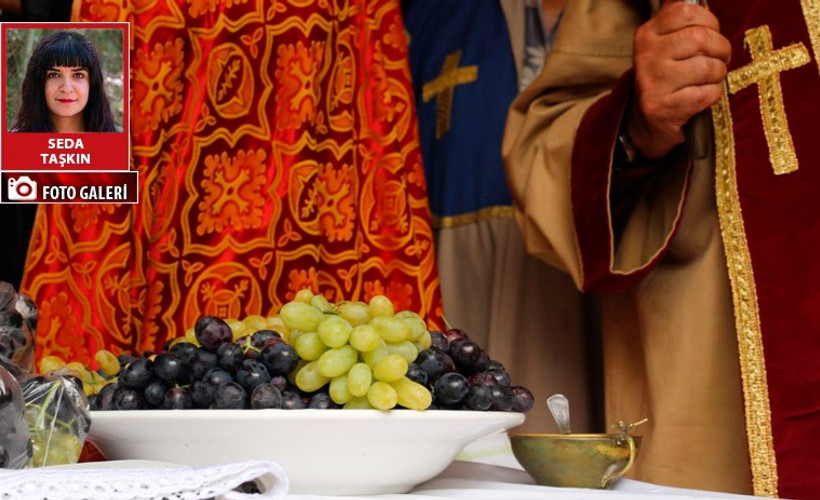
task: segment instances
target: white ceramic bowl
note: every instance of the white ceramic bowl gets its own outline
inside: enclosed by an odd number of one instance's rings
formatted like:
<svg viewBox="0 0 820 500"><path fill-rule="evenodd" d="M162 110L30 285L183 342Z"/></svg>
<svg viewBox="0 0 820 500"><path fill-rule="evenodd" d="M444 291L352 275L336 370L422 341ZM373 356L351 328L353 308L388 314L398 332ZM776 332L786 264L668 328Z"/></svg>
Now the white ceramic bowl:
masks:
<svg viewBox="0 0 820 500"><path fill-rule="evenodd" d="M520 425L524 420L524 414L500 412L444 411L308 410L189 410L93 411L89 439L96 444L108 459L152 460L196 466L206 466L253 459L268 459L279 463L287 472L293 494L345 495L403 493L441 473L465 446L479 438Z"/></svg>

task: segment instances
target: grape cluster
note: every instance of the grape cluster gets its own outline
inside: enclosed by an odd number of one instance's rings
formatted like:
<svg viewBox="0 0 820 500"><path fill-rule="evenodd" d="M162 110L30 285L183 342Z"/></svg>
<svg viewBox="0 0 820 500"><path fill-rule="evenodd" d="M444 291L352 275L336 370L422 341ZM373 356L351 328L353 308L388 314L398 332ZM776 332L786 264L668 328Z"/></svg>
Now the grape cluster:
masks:
<svg viewBox="0 0 820 500"><path fill-rule="evenodd" d="M281 307L280 316L290 333L290 341L301 359L293 377L296 386L303 391L312 392L327 387L329 397L333 402L346 408L373 408L387 411L397 406L417 410L425 410L433 402L429 391L423 386L406 377L409 365L415 360L419 351L431 346L431 338L424 321L418 314L408 311L396 313L390 300L382 295L375 296L368 302L343 302L332 305L321 295L314 295L308 290L303 290L290 302Z"/></svg>
<svg viewBox="0 0 820 500"><path fill-rule="evenodd" d="M31 434L32 453L31 465L35 467L76 463L81 453L84 440L89 431L91 423L88 411L88 402L82 389L82 382L67 370L42 375L28 376L22 381L22 391L26 404L26 416Z"/></svg>
<svg viewBox="0 0 820 500"><path fill-rule="evenodd" d="M430 389L434 397L433 408L446 409L458 409L478 411L512 411L526 413L532 408L534 401L532 393L524 386L512 386L510 375L501 363L490 358L487 353L462 330L450 329L445 332L431 332L432 347L419 353L415 362L409 366L408 377Z"/></svg>
<svg viewBox="0 0 820 500"><path fill-rule="evenodd" d="M74 463L78 460L90 424L87 399L80 388L82 384L67 371L56 372L43 376L31 375L34 368L35 335L38 311L33 301L23 294L17 293L12 285L6 282L0 282L0 468L13 468Z"/></svg>
<svg viewBox="0 0 820 500"><path fill-rule="evenodd" d="M37 366L39 374L62 373L69 373L81 381L83 390L86 396L91 396L98 393L120 370L119 360L114 354L106 350L99 350L94 357L100 370L91 370L81 363L76 361L67 363L62 359L54 355L44 356L39 362Z"/></svg>
<svg viewBox="0 0 820 500"><path fill-rule="evenodd" d="M114 374L114 378L91 397L92 408L99 410L174 409L206 408L221 409L266 408L299 408L312 404L311 398L304 402L305 394L297 393L286 377L295 368L299 358L294 349L285 342L281 333L267 328L246 335L245 323L235 322L233 328L225 320L212 316L203 316L193 328L195 343L189 342L187 337L171 344L159 354L146 353L141 357L121 356L111 359L110 354L96 358L102 369L112 371L121 366Z"/></svg>
<svg viewBox="0 0 820 500"><path fill-rule="evenodd" d="M462 331L429 332L422 317L411 311L395 312L391 300L379 294L366 302L340 302L333 305L322 295L303 290L281 308L278 317L250 316L241 320L204 316L183 337L172 342L163 351L134 357L101 351L96 354L97 371L82 369L53 357L41 360L40 370L63 366L76 369L95 410L110 410L212 408L217 409L266 408L298 409L302 408L405 409L423 410L429 408L528 412L532 405L532 394L521 386L511 386L509 373Z"/></svg>

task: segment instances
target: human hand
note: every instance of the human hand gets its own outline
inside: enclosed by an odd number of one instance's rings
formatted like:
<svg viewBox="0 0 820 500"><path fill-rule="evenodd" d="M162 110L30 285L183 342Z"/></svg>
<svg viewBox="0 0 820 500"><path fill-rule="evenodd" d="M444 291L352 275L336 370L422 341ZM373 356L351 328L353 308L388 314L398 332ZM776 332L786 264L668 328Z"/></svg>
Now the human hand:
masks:
<svg viewBox="0 0 820 500"><path fill-rule="evenodd" d="M660 158L684 140L683 125L693 116L715 103L720 97L722 90L721 83L727 74L727 65L731 55L731 43L720 33L718 19L706 8L678 1L667 1L655 16L638 28L635 34L633 60L636 84L630 107L626 117L626 127L633 144L645 158Z"/></svg>

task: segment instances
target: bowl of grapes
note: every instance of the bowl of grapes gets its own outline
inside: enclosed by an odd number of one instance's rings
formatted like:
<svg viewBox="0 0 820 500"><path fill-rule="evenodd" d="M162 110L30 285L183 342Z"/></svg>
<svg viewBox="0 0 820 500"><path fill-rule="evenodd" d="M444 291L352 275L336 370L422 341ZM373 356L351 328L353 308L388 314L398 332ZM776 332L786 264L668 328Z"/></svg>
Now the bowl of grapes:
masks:
<svg viewBox="0 0 820 500"><path fill-rule="evenodd" d="M430 331L422 317L411 311L396 311L387 296L376 295L367 302L330 302L323 296L303 289L274 316L227 318L204 315L181 337L169 343L161 352L117 356L105 350L95 354L96 367L82 378L92 408L89 439L108 460L145 460L196 466L207 466L254 459L272 460L280 464L288 475L292 493L346 495L403 493L443 472L466 446L480 438L520 426L534 403L531 391L513 384L508 371L462 330Z"/></svg>

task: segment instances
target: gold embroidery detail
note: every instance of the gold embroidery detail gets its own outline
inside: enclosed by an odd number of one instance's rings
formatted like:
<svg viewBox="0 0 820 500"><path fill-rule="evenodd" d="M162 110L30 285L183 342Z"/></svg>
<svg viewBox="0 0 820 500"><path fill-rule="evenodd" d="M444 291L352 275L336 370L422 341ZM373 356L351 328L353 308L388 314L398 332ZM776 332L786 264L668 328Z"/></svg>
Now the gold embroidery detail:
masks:
<svg viewBox="0 0 820 500"><path fill-rule="evenodd" d="M462 53L460 49L446 56L440 75L433 80L424 84L422 90L422 98L425 103L437 96L436 111L436 139L442 138L449 131L454 87L458 85L472 82L477 79L478 69L477 65L458 67Z"/></svg>
<svg viewBox="0 0 820 500"><path fill-rule="evenodd" d="M743 221L737 184L733 127L727 93L725 89L721 100L713 106L713 121L715 133L716 157L716 193L721 230L731 284L745 405L746 427L753 480L754 494L758 496L776 497L778 480L776 460L773 443L766 371L757 296L752 264Z"/></svg>
<svg viewBox="0 0 820 500"><path fill-rule="evenodd" d="M492 218L508 218L513 217L513 207L509 206L493 206L483 208L477 211L453 216L440 217L433 215L432 219L434 229L450 228Z"/></svg>
<svg viewBox="0 0 820 500"><path fill-rule="evenodd" d="M811 59L805 46L800 42L777 50L773 49L772 36L768 26L764 25L746 31L744 41L751 54L752 62L730 72L728 76L729 91L732 95L754 84L758 84L762 120L769 150L769 156L775 175L781 175L798 170L798 162L789 129L782 96L779 74L784 71L794 69L809 63Z"/></svg>
<svg viewBox="0 0 820 500"><path fill-rule="evenodd" d="M801 0L801 4L805 21L809 34L816 61L820 50L820 0ZM818 65L818 70L820 70L820 65Z"/></svg>

